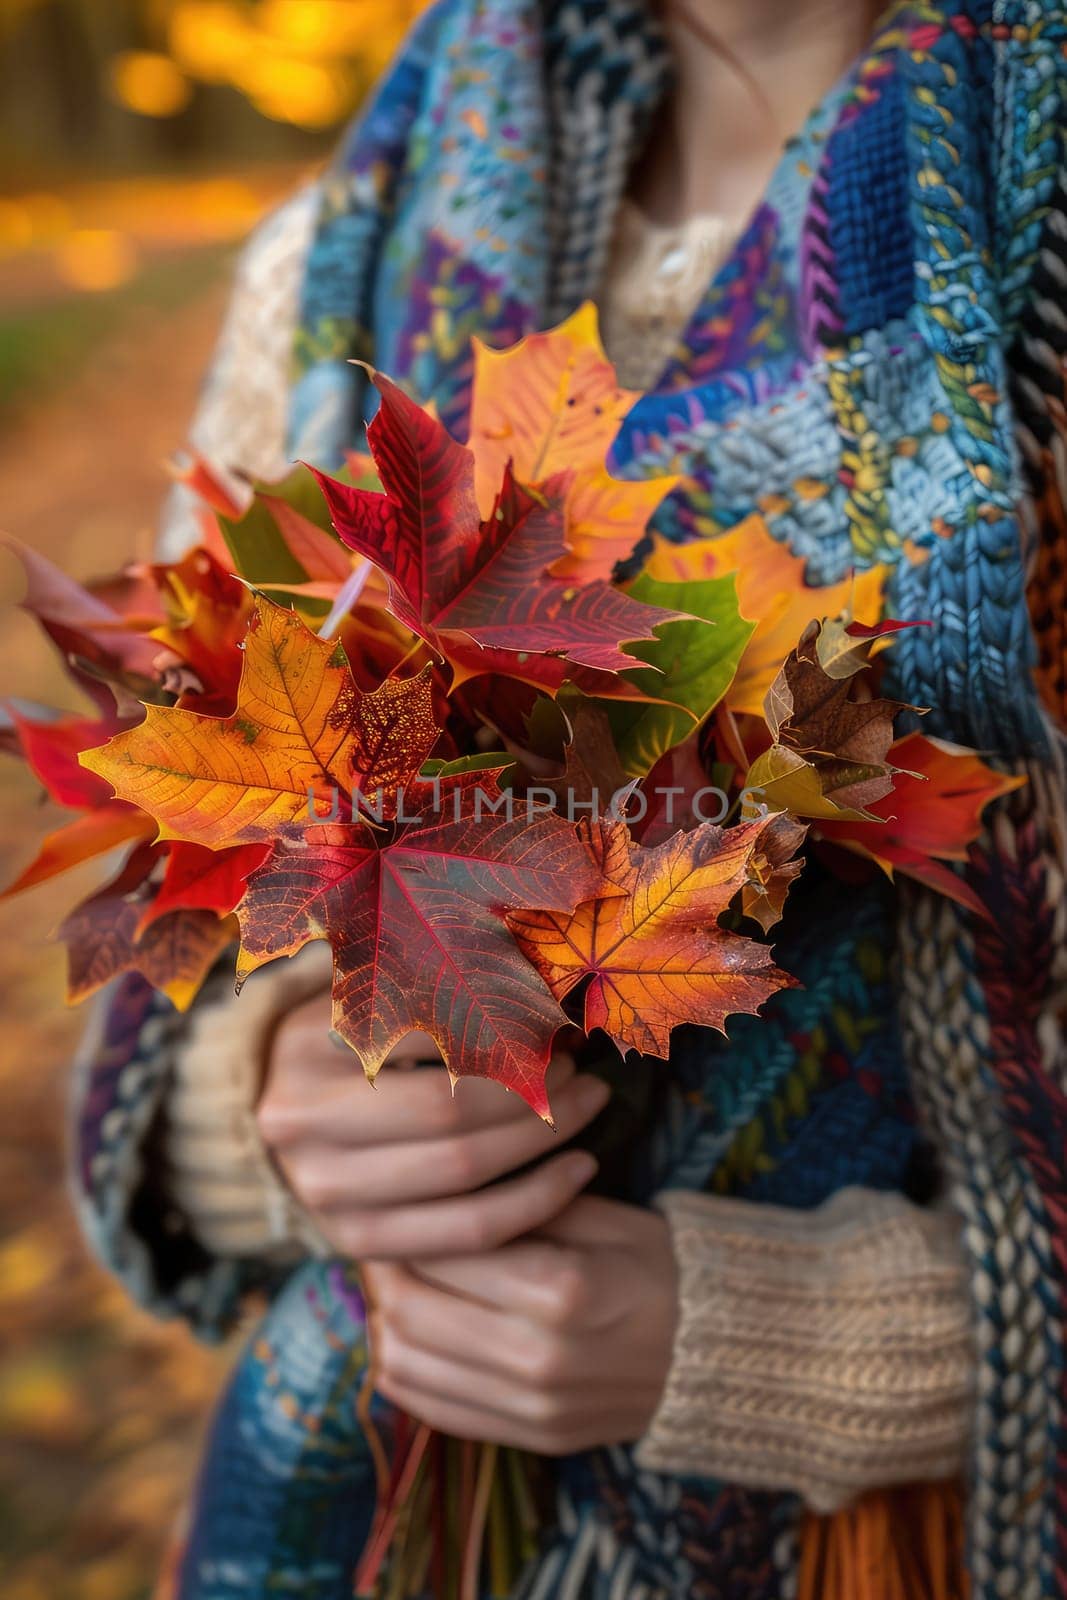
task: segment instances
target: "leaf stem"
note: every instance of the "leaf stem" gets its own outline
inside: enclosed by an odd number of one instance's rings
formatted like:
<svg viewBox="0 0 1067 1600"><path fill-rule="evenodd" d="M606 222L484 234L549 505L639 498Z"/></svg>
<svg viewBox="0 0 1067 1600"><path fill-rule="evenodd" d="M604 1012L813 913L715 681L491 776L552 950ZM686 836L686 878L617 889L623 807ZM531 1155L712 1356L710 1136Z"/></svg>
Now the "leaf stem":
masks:
<svg viewBox="0 0 1067 1600"><path fill-rule="evenodd" d="M483 1552L485 1532L497 1463L498 1450L496 1444L484 1444L480 1448L472 1505L466 1535L460 1600L478 1600L479 1577Z"/></svg>
<svg viewBox="0 0 1067 1600"><path fill-rule="evenodd" d="M344 581L339 589L329 613L319 628L319 636L323 638L332 637L340 623L357 602L370 575L372 568L372 564L367 557L359 557L351 573Z"/></svg>

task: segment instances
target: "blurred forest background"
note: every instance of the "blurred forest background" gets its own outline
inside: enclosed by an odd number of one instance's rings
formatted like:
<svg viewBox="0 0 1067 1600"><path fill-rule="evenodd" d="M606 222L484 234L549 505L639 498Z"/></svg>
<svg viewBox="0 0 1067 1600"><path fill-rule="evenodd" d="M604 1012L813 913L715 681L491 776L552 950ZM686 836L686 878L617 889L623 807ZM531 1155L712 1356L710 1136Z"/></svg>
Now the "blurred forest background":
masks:
<svg viewBox="0 0 1067 1600"><path fill-rule="evenodd" d="M421 0L0 0L0 531L32 544L79 578L99 575L151 549L155 511L167 484L164 462L181 444L221 312L232 253L257 217L319 163L394 51ZM195 1453L228 1358L138 1313L86 1255L65 1192L64 1147L68 1063L83 1019L63 1008L63 959L48 935L87 883L79 873L0 906L0 996L4 1025L0 1058L0 1592L5 1600L147 1600L194 1467ZM0 693L81 710L56 660L16 605L22 586L15 560L0 551ZM0 879L10 880L60 818L16 762L1 758Z"/></svg>

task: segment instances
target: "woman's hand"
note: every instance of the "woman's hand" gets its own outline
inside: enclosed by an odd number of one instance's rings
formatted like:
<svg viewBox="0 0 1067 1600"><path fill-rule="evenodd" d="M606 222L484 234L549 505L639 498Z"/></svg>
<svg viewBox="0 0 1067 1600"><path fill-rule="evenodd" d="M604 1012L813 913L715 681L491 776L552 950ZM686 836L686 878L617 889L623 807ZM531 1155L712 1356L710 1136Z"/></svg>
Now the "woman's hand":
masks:
<svg viewBox="0 0 1067 1600"><path fill-rule="evenodd" d="M362 1261L489 1250L545 1224L573 1200L595 1174L596 1161L581 1151L566 1152L519 1177L482 1187L553 1150L588 1124L606 1104L610 1090L596 1078L576 1074L573 1059L560 1055L548 1070L556 1132L544 1125L520 1098L492 1081L462 1078L454 1093L443 1066L417 1071L396 1070L437 1053L427 1037L411 1034L372 1087L351 1054L330 1041L330 1000L323 994L293 1010L277 1029L257 1116L262 1136L288 1182L334 1248Z"/></svg>
<svg viewBox="0 0 1067 1600"><path fill-rule="evenodd" d="M657 1214L603 1199L583 1197L531 1238L479 1254L432 1261L417 1259L404 1266L376 1264L367 1273L372 1356L377 1389L409 1414L453 1436L513 1445L551 1456L640 1438L653 1418L669 1372L677 1315L676 1271L667 1223Z"/></svg>

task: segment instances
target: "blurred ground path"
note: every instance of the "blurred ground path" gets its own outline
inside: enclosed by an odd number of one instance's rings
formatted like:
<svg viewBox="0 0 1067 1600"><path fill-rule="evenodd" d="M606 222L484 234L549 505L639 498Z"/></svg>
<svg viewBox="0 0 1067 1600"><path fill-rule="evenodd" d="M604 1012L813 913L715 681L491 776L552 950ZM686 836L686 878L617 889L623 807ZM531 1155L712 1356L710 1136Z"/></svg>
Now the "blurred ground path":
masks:
<svg viewBox="0 0 1067 1600"><path fill-rule="evenodd" d="M222 1371L222 1357L202 1351L178 1328L164 1328L135 1312L84 1253L67 1202L62 1148L67 1062L83 1018L62 1007L62 958L46 937L88 882L72 875L0 907L0 1494L0 1590L4 1600L144 1600ZM161 463L180 444L222 307L224 263L217 254L191 258L184 280L168 288L166 315L143 293L110 308L107 340L96 337L97 300L85 297L72 308L84 334L48 385L49 398L15 412L0 436L0 529L33 545L79 578L102 572L150 549L154 514L166 483ZM27 617L11 608L22 590L17 564L0 551L0 692L75 707L79 700ZM39 806L35 784L6 756L0 766L0 877L6 882L31 856L44 831L64 814Z"/></svg>
<svg viewBox="0 0 1067 1600"><path fill-rule="evenodd" d="M58 183L47 189L0 197L0 425L13 407L23 410L31 399L52 394L70 366L80 369L87 357L119 337L137 306L162 316L188 301L193 290L216 276L220 258L246 236L256 220L310 175L306 165L289 163L230 173L163 175Z"/></svg>

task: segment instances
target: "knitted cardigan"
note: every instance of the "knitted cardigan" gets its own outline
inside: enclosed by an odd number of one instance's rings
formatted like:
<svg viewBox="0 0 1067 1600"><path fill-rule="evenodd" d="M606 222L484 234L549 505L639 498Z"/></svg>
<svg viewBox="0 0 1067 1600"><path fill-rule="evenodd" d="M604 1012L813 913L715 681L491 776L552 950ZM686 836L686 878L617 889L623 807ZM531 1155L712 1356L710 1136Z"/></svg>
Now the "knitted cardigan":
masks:
<svg viewBox="0 0 1067 1600"><path fill-rule="evenodd" d="M937 624L903 633L893 653L895 694L930 709L926 730L977 747L1031 781L1000 804L964 871L993 912L988 926L920 888L842 885L814 869L801 882L776 948L804 984L732 1027L729 1041L687 1029L656 1084L655 1115L629 1177L628 1199L708 1187L752 1200L809 1208L851 1183L923 1197L930 1187L931 1148L965 1222L981 1339L968 1535L974 1598L1067 1596L1067 1467L1062 1416L1067 1285L1064 868L1064 382L1067 207L1063 146L1067 32L1061 8L1034 0L891 6L870 47L794 139L730 259L715 276L654 390L628 417L614 454L617 473L682 472L687 479L657 519L668 538L713 533L758 510L819 585L878 560L892 564L891 611ZM351 355L372 356L461 431L469 393L471 332L501 344L570 313L601 281L618 202L670 70L662 40L640 0L443 0L421 21L324 184L304 280L291 451L330 467L361 434L368 394ZM349 1404L364 1358L359 1297L343 1266L313 1262L291 1276L235 1377L217 1421L185 1569L187 1597L288 1592L334 1597L365 1529L371 1471ZM559 1514L520 1594L785 1597L794 1579L796 1500L644 1471L620 1448L558 1465ZM156 1203L144 1141L166 1089L167 1040L181 1024L133 981L117 990L83 1074L76 1140L84 1216L103 1254L142 1294L210 1329L222 1324L264 1265L215 1261Z"/></svg>

